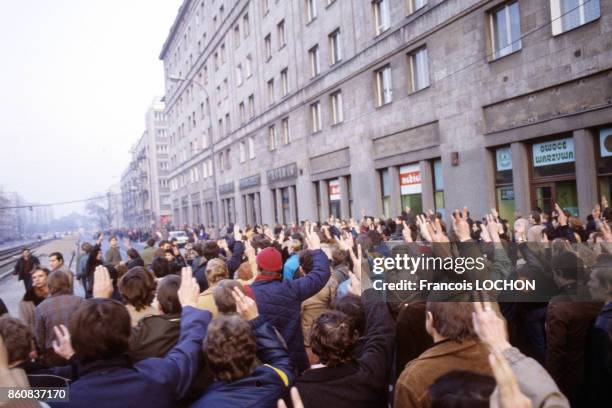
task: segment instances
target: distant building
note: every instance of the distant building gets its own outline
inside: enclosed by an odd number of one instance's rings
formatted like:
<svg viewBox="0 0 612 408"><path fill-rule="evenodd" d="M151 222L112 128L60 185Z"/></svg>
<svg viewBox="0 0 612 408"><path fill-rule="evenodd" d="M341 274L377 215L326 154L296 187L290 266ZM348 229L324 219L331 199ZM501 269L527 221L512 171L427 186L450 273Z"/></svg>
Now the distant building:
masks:
<svg viewBox="0 0 612 408"><path fill-rule="evenodd" d="M463 0L379 0L369 1L297 0L218 1L184 0L161 51L166 80L166 104L172 208L175 223L273 223L326 218L331 214L345 218L358 217L362 208L367 214L392 216L409 206L414 212L432 208L446 214L466 204L478 216L497 206L506 219L537 206L549 212L555 202L585 218L600 195L610 196L612 184L612 3L608 1L519 0L515 1ZM221 220L214 219L218 194Z"/></svg>
<svg viewBox="0 0 612 408"><path fill-rule="evenodd" d="M135 145L131 148L132 159L129 165L123 173L121 179L121 197L123 220L124 226L137 227L144 227L159 226L169 221L171 213L170 194L167 180L168 164L167 152L168 148L168 141L165 124L164 103L161 98L156 98L147 111L145 117L145 130Z"/></svg>

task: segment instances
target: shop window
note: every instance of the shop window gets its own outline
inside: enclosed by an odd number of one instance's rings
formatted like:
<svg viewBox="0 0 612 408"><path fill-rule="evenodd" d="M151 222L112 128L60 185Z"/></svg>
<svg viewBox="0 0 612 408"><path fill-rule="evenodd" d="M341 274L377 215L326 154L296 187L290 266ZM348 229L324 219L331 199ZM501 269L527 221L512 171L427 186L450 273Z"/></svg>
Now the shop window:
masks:
<svg viewBox="0 0 612 408"><path fill-rule="evenodd" d="M612 202L612 127L600 129L598 133L598 143L596 144L598 152L598 157L597 166L599 186L599 195L607 198L608 202Z"/></svg>
<svg viewBox="0 0 612 408"><path fill-rule="evenodd" d="M407 207L411 208L411 213L418 214L423 212L422 203L422 190L420 164L416 163L414 164L407 165L399 167L400 183L400 189L402 209L403 210Z"/></svg>
<svg viewBox="0 0 612 408"><path fill-rule="evenodd" d="M575 177L575 158L573 137L564 138L532 144L532 165L533 177L532 182L534 206L538 207L547 214L551 214L556 202L563 208L576 216L578 215L578 204Z"/></svg>
<svg viewBox="0 0 612 408"><path fill-rule="evenodd" d="M328 185L329 195L329 214L337 218L340 218L341 206L341 201L340 184L339 179L334 179L329 181Z"/></svg>
<svg viewBox="0 0 612 408"><path fill-rule="evenodd" d="M496 195L496 201L499 214L503 219L510 220L514 219L515 206L515 202L513 184L513 178L512 155L511 148L508 146L495 149L495 173Z"/></svg>

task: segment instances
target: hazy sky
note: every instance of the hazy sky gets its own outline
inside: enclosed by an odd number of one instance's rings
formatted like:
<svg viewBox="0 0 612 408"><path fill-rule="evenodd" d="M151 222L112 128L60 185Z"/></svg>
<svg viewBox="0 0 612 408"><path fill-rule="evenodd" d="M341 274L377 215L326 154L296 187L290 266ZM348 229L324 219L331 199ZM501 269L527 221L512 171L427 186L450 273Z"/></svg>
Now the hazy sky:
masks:
<svg viewBox="0 0 612 408"><path fill-rule="evenodd" d="M43 203L81 199L105 191L111 184L119 183L121 174L129 162L129 149L144 130L144 114L154 95L163 95L163 68L158 56L182 0L1 0L0 5L0 142L0 185L6 191L18 191L26 200ZM62 215L73 209L56 207L54 213Z"/></svg>

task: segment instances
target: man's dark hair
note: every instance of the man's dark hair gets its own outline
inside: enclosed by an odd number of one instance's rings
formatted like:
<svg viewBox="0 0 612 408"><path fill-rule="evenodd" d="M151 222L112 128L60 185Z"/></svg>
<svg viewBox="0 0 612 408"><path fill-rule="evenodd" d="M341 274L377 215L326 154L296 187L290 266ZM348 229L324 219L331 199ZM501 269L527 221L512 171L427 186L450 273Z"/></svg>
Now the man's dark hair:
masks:
<svg viewBox="0 0 612 408"><path fill-rule="evenodd" d="M533 219L536 224L540 224L541 222L541 211L532 210L531 215Z"/></svg>
<svg viewBox="0 0 612 408"><path fill-rule="evenodd" d="M331 266L336 267L342 265L348 265L348 260L349 256L348 256L347 252L337 247L333 247L331 257L332 259Z"/></svg>
<svg viewBox="0 0 612 408"><path fill-rule="evenodd" d="M163 257L156 257L153 261L151 266L154 274L156 278L162 278L170 274L170 265L168 261L168 260Z"/></svg>
<svg viewBox="0 0 612 408"><path fill-rule="evenodd" d="M202 256L203 256L208 260L219 257L220 249L216 242L217 241L207 241L204 245L202 249Z"/></svg>
<svg viewBox="0 0 612 408"><path fill-rule="evenodd" d="M323 313L316 319L312 327L310 335L310 346L312 350L319 358L322 363L329 367L335 367L355 360L355 349L357 345L359 336L353 320L340 311L332 310Z"/></svg>
<svg viewBox="0 0 612 408"><path fill-rule="evenodd" d="M129 339L131 332L130 316L125 306L116 300L108 299L93 298L86 300L79 305L69 321L69 331L71 335L71 343L81 363L85 363L117 357L125 353L128 349Z"/></svg>
<svg viewBox="0 0 612 408"><path fill-rule="evenodd" d="M490 403L490 397L494 390L496 385L495 379L490 376L465 370L453 370L437 378L428 388L428 393L431 405L431 408L488 408Z"/></svg>
<svg viewBox="0 0 612 408"><path fill-rule="evenodd" d="M332 303L331 308L341 312L348 316L348 318L352 320L354 325L360 336L362 336L365 331L366 321L365 311L360 297L350 293L345 296L338 298Z"/></svg>
<svg viewBox="0 0 612 408"><path fill-rule="evenodd" d="M125 303L133 305L137 311L141 310L150 305L154 298L157 285L153 276L142 267L134 267L127 272L121 279L119 282L119 291Z"/></svg>
<svg viewBox="0 0 612 408"><path fill-rule="evenodd" d="M584 279L586 274L583 260L574 253L569 251L564 251L552 257L551 268L556 275L565 279L576 281Z"/></svg>
<svg viewBox="0 0 612 408"><path fill-rule="evenodd" d="M167 240L160 240L158 244L158 247L162 248L165 244L169 244L171 243Z"/></svg>
<svg viewBox="0 0 612 408"><path fill-rule="evenodd" d="M236 306L234 298L232 294L234 288L237 287L241 289L244 293L244 289L240 283L234 280L229 279L225 279L218 282L213 289L213 299L218 309L219 313L224 314L236 313Z"/></svg>
<svg viewBox="0 0 612 408"><path fill-rule="evenodd" d="M237 315L223 315L214 319L208 327L207 336L203 346L211 369L216 379L223 381L231 382L251 374L256 366L256 351L257 347L256 340L251 330L249 323Z"/></svg>
<svg viewBox="0 0 612 408"><path fill-rule="evenodd" d="M178 276L172 275L164 278L159 284L157 292L157 300L164 314L178 314L182 312L182 307L178 297L178 290L182 279Z"/></svg>
<svg viewBox="0 0 612 408"><path fill-rule="evenodd" d="M50 295L60 295L71 294L71 280L69 275L65 272L57 270L48 275L47 284Z"/></svg>
<svg viewBox="0 0 612 408"><path fill-rule="evenodd" d="M204 247L202 243L200 242L195 242L197 243L193 244L192 248L196 253L199 256L203 256L203 249Z"/></svg>
<svg viewBox="0 0 612 408"><path fill-rule="evenodd" d="M49 258L53 257L57 257L55 258L59 261L65 262L64 261L63 255L59 252L53 252L49 254Z"/></svg>
<svg viewBox="0 0 612 408"><path fill-rule="evenodd" d="M27 248L23 248L21 252L22 254L26 251L30 251L30 248L26 247Z"/></svg>
<svg viewBox="0 0 612 408"><path fill-rule="evenodd" d="M30 327L17 318L11 317L8 314L0 317L0 335L3 339L7 349L9 365L19 361L27 361L32 350L32 346L33 334Z"/></svg>
<svg viewBox="0 0 612 408"><path fill-rule="evenodd" d="M300 251L298 256L299 261L299 265L302 269L305 275L306 274L307 274L312 271L312 270L314 266L313 261L313 251L309 250L303 250L301 251Z"/></svg>
<svg viewBox="0 0 612 408"><path fill-rule="evenodd" d="M137 259L141 259L141 257L137 250L133 248L129 248L127 251L127 254L129 258L134 260Z"/></svg>
<svg viewBox="0 0 612 408"><path fill-rule="evenodd" d="M81 245L81 249L84 253L89 254L93 248L93 246L92 244L88 242L85 242Z"/></svg>
<svg viewBox="0 0 612 408"><path fill-rule="evenodd" d="M108 242L109 242L113 240L118 240L117 236L113 235L111 235L110 237L109 235Z"/></svg>
<svg viewBox="0 0 612 408"><path fill-rule="evenodd" d="M147 246L152 247L155 245L155 239L151 238L147 240Z"/></svg>
<svg viewBox="0 0 612 408"><path fill-rule="evenodd" d="M473 326L472 318L473 306L470 302L427 302L426 310L432 313L433 317L433 328L443 337L448 339L462 341L466 339L476 338Z"/></svg>
<svg viewBox="0 0 612 408"><path fill-rule="evenodd" d="M263 234L255 234L251 239L251 244L254 250L257 252L266 248L272 246L272 244L269 239L268 237L267 237Z"/></svg>

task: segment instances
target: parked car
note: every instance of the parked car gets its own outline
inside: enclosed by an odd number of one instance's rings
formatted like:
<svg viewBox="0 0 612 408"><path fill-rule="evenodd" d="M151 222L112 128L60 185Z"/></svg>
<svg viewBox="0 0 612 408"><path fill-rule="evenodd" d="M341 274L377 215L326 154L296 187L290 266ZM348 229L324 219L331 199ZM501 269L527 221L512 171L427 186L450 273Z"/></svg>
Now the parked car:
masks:
<svg viewBox="0 0 612 408"><path fill-rule="evenodd" d="M179 247L183 247L188 241L188 235L183 231L171 231L170 230L168 239L171 240L176 239L177 243Z"/></svg>

